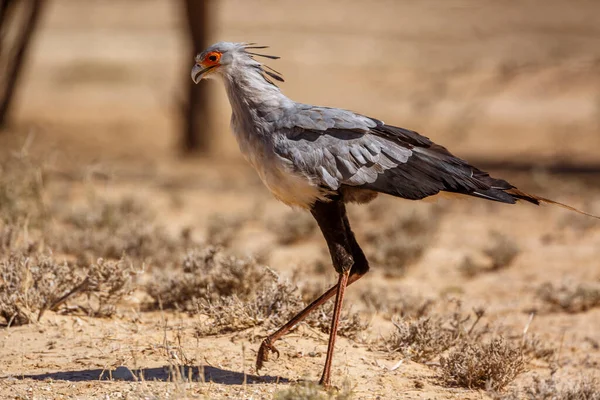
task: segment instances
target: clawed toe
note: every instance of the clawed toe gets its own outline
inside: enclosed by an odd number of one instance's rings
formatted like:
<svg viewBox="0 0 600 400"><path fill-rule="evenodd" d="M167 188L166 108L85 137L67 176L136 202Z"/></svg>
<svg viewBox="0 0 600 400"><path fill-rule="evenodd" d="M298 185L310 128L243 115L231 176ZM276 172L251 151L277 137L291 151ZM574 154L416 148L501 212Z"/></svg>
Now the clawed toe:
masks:
<svg viewBox="0 0 600 400"><path fill-rule="evenodd" d="M270 339L266 338L262 343L258 351L256 365L256 371L258 372L263 366L263 364L269 360L269 353L271 352L275 354L278 360L280 353L271 343Z"/></svg>

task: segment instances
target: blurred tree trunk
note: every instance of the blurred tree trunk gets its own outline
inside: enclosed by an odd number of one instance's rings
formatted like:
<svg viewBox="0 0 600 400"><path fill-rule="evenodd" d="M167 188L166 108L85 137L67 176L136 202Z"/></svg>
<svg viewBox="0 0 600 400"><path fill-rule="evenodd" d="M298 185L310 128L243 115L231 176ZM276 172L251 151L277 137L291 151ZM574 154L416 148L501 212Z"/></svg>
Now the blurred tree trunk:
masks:
<svg viewBox="0 0 600 400"><path fill-rule="evenodd" d="M38 24L45 0L0 0L0 128L6 124L7 117L19 80L26 57L29 44ZM10 17L14 17L17 13L17 8L19 3L25 8L24 17L17 23L15 39L13 43L6 43L11 33L8 29L13 29Z"/></svg>
<svg viewBox="0 0 600 400"><path fill-rule="evenodd" d="M184 117L182 133L183 139L183 150L187 152L199 151L200 152L207 152L209 149L208 124L207 89L206 85L194 84L186 74L187 79L188 95L187 103L184 106ZM203 50L207 45L208 23L208 0L185 0L185 9L188 25L188 31L190 42L190 70L192 65L195 55Z"/></svg>

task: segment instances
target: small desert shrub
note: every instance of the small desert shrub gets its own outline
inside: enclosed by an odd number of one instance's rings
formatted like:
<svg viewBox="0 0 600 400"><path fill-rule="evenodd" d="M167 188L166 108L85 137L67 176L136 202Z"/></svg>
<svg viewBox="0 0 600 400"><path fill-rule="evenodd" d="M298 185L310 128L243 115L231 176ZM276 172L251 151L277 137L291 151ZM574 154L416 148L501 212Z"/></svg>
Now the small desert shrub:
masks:
<svg viewBox="0 0 600 400"><path fill-rule="evenodd" d="M592 308L600 306L600 284L596 283L564 284L557 286L550 283L544 283L537 289L537 297L543 301L546 311L553 312L562 311L572 313L584 312Z"/></svg>
<svg viewBox="0 0 600 400"><path fill-rule="evenodd" d="M458 268L463 275L470 278L474 277L478 275L483 272L491 271L490 267L487 262L483 262L482 260L476 259L468 255L464 257L461 263Z"/></svg>
<svg viewBox="0 0 600 400"><path fill-rule="evenodd" d="M43 181L43 168L33 163L26 157L11 157L10 161L0 164L0 220L9 223L14 223L26 221L31 225L36 226L43 224L47 216L43 193L44 188Z"/></svg>
<svg viewBox="0 0 600 400"><path fill-rule="evenodd" d="M524 369L524 363L523 354L520 348L500 337L494 337L487 343L483 343L471 341L465 341L455 348L446 356L440 357L440 365L443 381L450 386L458 386L473 389L500 390L513 381Z"/></svg>
<svg viewBox="0 0 600 400"><path fill-rule="evenodd" d="M422 213L413 212L397 217L377 230L372 231L366 235L366 242L369 247L373 262L383 267L386 274L391 275L403 274L406 268L421 258L432 241L435 233L439 226L438 212Z"/></svg>
<svg viewBox="0 0 600 400"><path fill-rule="evenodd" d="M369 323L361 317L360 313L353 310L351 303L345 302L342 309L338 326L338 335L353 339L357 339L359 334L368 328ZM304 323L326 334L330 333L333 312L334 308L334 297L320 307L309 314ZM301 288L302 309L303 308L322 295L331 286L312 282L308 284L304 284ZM301 275L294 273L294 279Z"/></svg>
<svg viewBox="0 0 600 400"><path fill-rule="evenodd" d="M540 379L534 380L534 386L526 391L528 398L537 400L538 399L585 400L600 400L600 392L598 389L600 386L600 382L593 378L587 378L563 385L562 389L559 389L555 380L552 377L547 380L543 381Z"/></svg>
<svg viewBox="0 0 600 400"><path fill-rule="evenodd" d="M491 270L497 270L505 268L511 265L511 264L520 252L520 249L514 240L508 236L498 232L492 232L491 237L492 245L483 251L491 260Z"/></svg>
<svg viewBox="0 0 600 400"><path fill-rule="evenodd" d="M136 288L135 276L141 272L140 270L135 268L132 263L124 259L116 261L99 259L84 269L85 279L75 290L73 294L81 294L85 301L79 301L78 308L82 309L87 315L97 317L107 317L115 314L117 304L125 297L131 294Z"/></svg>
<svg viewBox="0 0 600 400"><path fill-rule="evenodd" d="M198 312L208 318L207 323L201 324L197 327L197 335L202 336L234 332L257 326L265 326L269 328L278 328L294 316L304 305L301 301L295 287L275 277L268 282L263 282L257 292L247 296L245 300L241 300L237 295L233 295L221 298L212 302L200 301L198 305Z"/></svg>
<svg viewBox="0 0 600 400"><path fill-rule="evenodd" d="M117 201L111 201L93 197L88 200L84 205L73 209L66 209L58 210L57 214L61 222L47 241L52 249L77 257L78 263L88 263L97 257L117 260L124 256L137 261L147 262L164 263L175 253L179 243L168 236L163 228L154 223L154 217L147 208L137 201L131 198L124 198Z"/></svg>
<svg viewBox="0 0 600 400"><path fill-rule="evenodd" d="M85 297L86 301L77 306L91 316L108 316L114 313L116 303L132 291L134 287L132 279L134 272L132 267L124 261L108 262L101 260L86 267L81 267L65 262L59 263L50 255L38 255L12 254L0 260L0 315L8 325L21 325L40 319L46 310L57 310L68 300Z"/></svg>
<svg viewBox="0 0 600 400"><path fill-rule="evenodd" d="M147 287L147 291L155 302L153 307L174 308L204 317L197 328L197 334L203 336L241 331L254 326L270 326L284 322L304 306L295 288L286 282L281 281L273 271L259 264L251 258L242 259L228 254L218 248L210 246L204 249L190 252L184 258L181 267L181 272L165 271L156 271L154 280Z"/></svg>
<svg viewBox="0 0 600 400"><path fill-rule="evenodd" d="M469 256L465 257L459 268L465 276L472 277L485 272L497 271L509 267L521 251L515 241L508 236L498 232L491 232L490 237L491 245L482 251L487 260L475 259Z"/></svg>
<svg viewBox="0 0 600 400"><path fill-rule="evenodd" d="M268 223L270 230L276 234L278 243L283 245L287 245L299 242L305 239L311 235L316 231L317 225L313 217L308 213L296 210L292 210L281 216L277 220L273 220Z"/></svg>
<svg viewBox="0 0 600 400"><path fill-rule="evenodd" d="M0 255L10 254L15 252L27 254L32 254L38 251L42 244L41 244L39 240L34 240L34 235L31 235L27 225L7 223L0 221Z"/></svg>
<svg viewBox="0 0 600 400"><path fill-rule="evenodd" d="M423 317L416 319L398 319L392 320L396 329L389 337L383 339L383 349L392 352L399 352L416 362L424 362L434 359L450 348L457 345L466 340L472 341L480 339L489 327L476 328L484 313L482 309L475 310L475 319L471 322L471 315L463 315L459 308L454 312L448 315Z"/></svg>
<svg viewBox="0 0 600 400"><path fill-rule="evenodd" d="M260 266L251 258L244 259L235 257L216 247L209 246L203 249L189 252L183 259L179 269L174 271L165 269L154 271L152 280L145 289L154 300L154 308L161 307L165 309L177 309L193 313L198 310L197 305L199 301L214 303L228 296L237 296L240 300L244 300L259 287L260 283L269 273L266 269Z"/></svg>
<svg viewBox="0 0 600 400"><path fill-rule="evenodd" d="M355 397L348 382L346 380L339 391L334 389L326 391L323 387L315 383L310 382L293 385L291 387L275 392L273 399L276 400L349 400Z"/></svg>
<svg viewBox="0 0 600 400"><path fill-rule="evenodd" d="M332 280L326 280L308 281L304 280L300 286L300 290L302 299L306 304L310 303L315 300L332 287L333 283L329 282ZM298 268L293 271L291 279L294 281L302 281L306 276L306 272L302 268Z"/></svg>
<svg viewBox="0 0 600 400"><path fill-rule="evenodd" d="M230 244L239 230L249 218L244 216L232 216L220 214L214 214L209 217L207 223L206 236L207 234L206 242L211 245L220 246L226 246Z"/></svg>
<svg viewBox="0 0 600 400"><path fill-rule="evenodd" d="M14 246L15 248L18 235L16 226L11 224L6 224L0 221L0 251L4 254L8 253Z"/></svg>
<svg viewBox="0 0 600 400"><path fill-rule="evenodd" d="M585 378L577 380L569 380L568 383L560 384L556 379L553 373L549 378L543 379L538 376L534 376L532 384L527 386L523 389L516 388L505 395L497 395L493 397L498 400L600 400L600 392L598 389L600 382L593 378Z"/></svg>
<svg viewBox="0 0 600 400"><path fill-rule="evenodd" d="M457 333L450 330L443 326L445 322L440 319L432 319L428 317L424 317L413 321L399 320L393 321L396 328L391 337L386 340L386 345L389 351L400 352L405 356L416 362L425 362L437 357L453 345L458 338L454 335Z"/></svg>
<svg viewBox="0 0 600 400"><path fill-rule="evenodd" d="M209 335L240 331L251 327L262 326L268 329L278 327L287 321L306 306L298 289L288 282L283 280L272 270L259 264L252 259L242 259L228 254L216 247L208 247L202 250L191 252L184 258L180 271L155 271L153 280L147 285L147 291L154 300L153 308L162 307L163 309L174 308L204 317L197 329L198 335ZM340 334L351 337L366 327L356 313L344 312L340 322ZM316 311L305 320L307 324L328 333L331 315L325 316ZM326 306L325 310L329 310L332 306Z"/></svg>
<svg viewBox="0 0 600 400"><path fill-rule="evenodd" d="M525 356L550 359L554 353L543 346L539 339L529 339L519 335L519 340L508 341L501 336L492 333L489 325L480 323L484 315L484 309L475 309L473 314L464 315L458 302L455 312L445 315L432 315L415 319L394 320L395 329L392 335L384 339L381 349L395 352L399 352L417 362L426 362L438 357L442 381L447 385L495 391L503 388L525 369Z"/></svg>
<svg viewBox="0 0 600 400"><path fill-rule="evenodd" d="M276 277L272 282L262 282L260 287L254 295L242 300L235 295L222 298L211 303L204 301L199 302L197 312L208 318L204 323L198 324L197 335L202 336L241 331L253 327L261 326L267 329L279 328L305 307L307 303L303 303L296 287ZM362 320L358 313L347 311L342 311L338 327L338 335L354 339L368 327L368 323ZM331 320L333 313L333 305L328 304L321 309L313 311L302 323L317 329L326 334L330 333Z"/></svg>
<svg viewBox="0 0 600 400"><path fill-rule="evenodd" d="M352 311L347 303L346 303L341 313L338 328L338 335L352 339L356 339L360 333L365 331L370 324L362 318L359 313ZM329 334L331 329L332 318L334 307L334 301L330 300L319 309L314 311L306 318L305 323L310 326L319 330L324 333Z"/></svg>
<svg viewBox="0 0 600 400"><path fill-rule="evenodd" d="M360 298L369 311L379 313L384 317L390 319L394 316L405 318L417 319L426 315L435 302L433 299L427 299L417 295L406 294L401 288L398 292L402 294L397 296L390 295L389 291L375 288L365 288L361 293Z"/></svg>
<svg viewBox="0 0 600 400"><path fill-rule="evenodd" d="M163 263L170 261L177 245L182 245L183 241L172 240L166 233L165 229L155 224L155 217L148 207L130 197L114 201L104 199L91 192L80 205L73 207L71 200L64 190L57 190L44 184L45 173L43 167L24 156L18 156L0 164L0 232L1 247L7 248L9 240L21 247L31 245L23 240L38 242L55 252L75 257L80 265L91 264L99 257L107 259L118 260L124 256L135 261ZM26 230L27 234L20 237L8 235L6 226L18 232Z"/></svg>
<svg viewBox="0 0 600 400"><path fill-rule="evenodd" d="M557 352L557 348L550 346L538 337L534 335L529 335L522 338L521 343L522 350L524 355L529 359L533 359L542 360L548 362L552 362Z"/></svg>
<svg viewBox="0 0 600 400"><path fill-rule="evenodd" d="M0 261L0 314L5 320L7 325L22 325L39 319L45 310L53 308L62 297L77 287L83 279L77 275L74 267L65 263L56 263L54 259L49 256L34 256L30 257L20 254L13 254Z"/></svg>
<svg viewBox="0 0 600 400"><path fill-rule="evenodd" d="M64 217L65 221L69 223L74 227L80 229L108 229L113 231L117 229L125 223L135 220L135 222L153 219L153 216L148 209L134 199L126 197L116 201L109 201L91 195L85 205L74 209L70 209Z"/></svg>

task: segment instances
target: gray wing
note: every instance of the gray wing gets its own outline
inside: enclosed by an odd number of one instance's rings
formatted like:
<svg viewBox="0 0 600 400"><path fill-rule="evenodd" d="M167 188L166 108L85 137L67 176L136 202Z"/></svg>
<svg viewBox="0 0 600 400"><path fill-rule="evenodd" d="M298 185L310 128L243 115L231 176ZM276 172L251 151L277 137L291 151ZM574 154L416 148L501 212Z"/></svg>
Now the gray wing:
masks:
<svg viewBox="0 0 600 400"><path fill-rule="evenodd" d="M296 171L312 178L328 189L337 190L341 185L360 186L375 182L380 174L386 170L407 162L412 153L410 149L381 137L374 136L368 133L382 122L344 110L300 105L299 110L281 123L277 130L281 134L275 142L275 150L278 155L290 161Z"/></svg>
<svg viewBox="0 0 600 400"><path fill-rule="evenodd" d="M274 151L289 163L295 171L306 176L323 187L335 191L344 185L372 190L410 199L420 199L444 191L461 193L503 202L515 203L515 198L504 191L514 187L505 181L492 178L486 173L470 165L465 161L454 156L444 148L413 131L387 125L380 121L345 110L297 104L296 108L287 110L284 116L274 124L278 134L274 141Z"/></svg>

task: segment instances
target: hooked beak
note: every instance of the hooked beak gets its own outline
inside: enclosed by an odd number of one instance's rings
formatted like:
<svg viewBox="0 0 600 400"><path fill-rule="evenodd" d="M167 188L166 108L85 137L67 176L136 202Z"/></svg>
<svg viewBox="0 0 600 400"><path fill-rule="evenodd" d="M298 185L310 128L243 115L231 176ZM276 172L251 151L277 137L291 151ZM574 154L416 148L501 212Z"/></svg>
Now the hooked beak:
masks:
<svg viewBox="0 0 600 400"><path fill-rule="evenodd" d="M199 64L195 64L191 72L191 77L193 81L193 82L197 84L203 77L206 73L216 67L216 65L211 66L204 68Z"/></svg>

